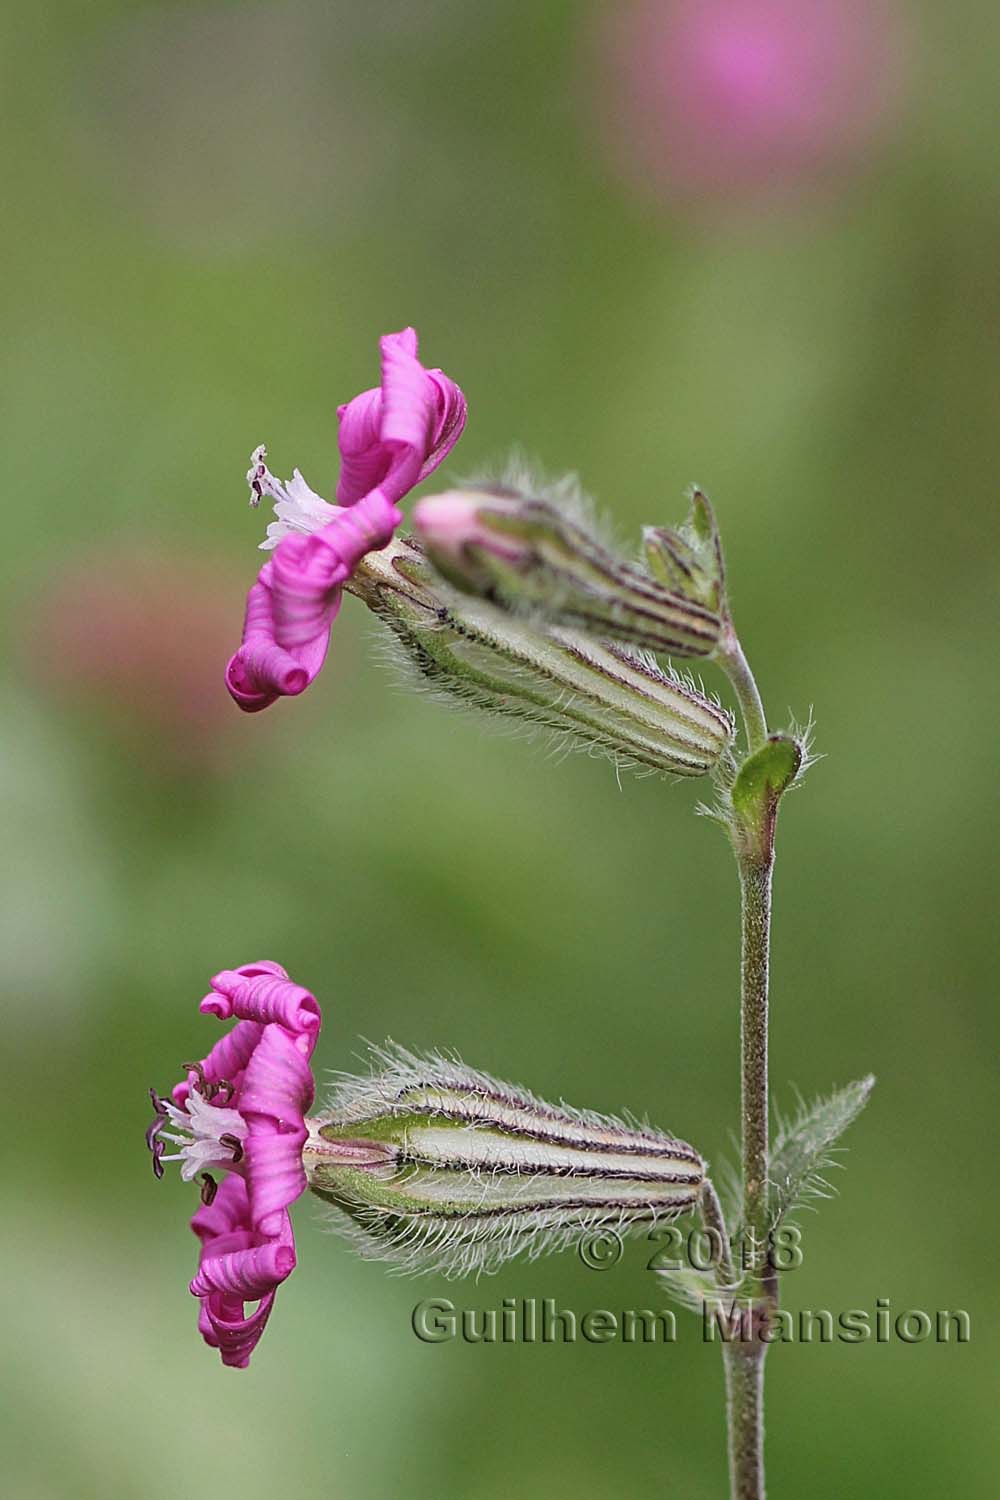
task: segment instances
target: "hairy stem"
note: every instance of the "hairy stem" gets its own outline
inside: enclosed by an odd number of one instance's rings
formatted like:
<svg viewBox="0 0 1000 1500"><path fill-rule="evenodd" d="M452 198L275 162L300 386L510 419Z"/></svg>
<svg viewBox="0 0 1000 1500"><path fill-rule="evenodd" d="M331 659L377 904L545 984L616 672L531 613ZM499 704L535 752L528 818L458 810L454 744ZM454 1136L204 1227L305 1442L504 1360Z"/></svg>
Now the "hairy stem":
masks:
<svg viewBox="0 0 1000 1500"><path fill-rule="evenodd" d="M768 1133L769 1109L768 1064L768 992L773 850L769 839L765 854L740 859L742 922L741 961L741 1087L742 1173L744 1204L744 1224L756 1252L765 1249L769 1224L768 1191Z"/></svg>
<svg viewBox="0 0 1000 1500"><path fill-rule="evenodd" d="M774 832L777 798L765 794L755 805L745 806L734 841L741 891L741 1151L744 1241L741 1248L746 1289L754 1307L749 1326L741 1329L739 1337L723 1344L726 1377L731 1500L764 1500L763 1442L764 1360L768 1344L761 1339L777 1297L776 1278L768 1263L769 1195L768 989ZM718 656L737 696L744 721L749 756L760 750L768 740L766 719L756 681L730 621Z"/></svg>
<svg viewBox="0 0 1000 1500"><path fill-rule="evenodd" d="M762 699L745 654L730 620L727 619L720 643L716 650L716 659L726 674L737 697L744 723L750 754L760 748L767 739L767 725Z"/></svg>
<svg viewBox="0 0 1000 1500"><path fill-rule="evenodd" d="M702 1186L702 1215L706 1228L714 1233L718 1241L719 1253L717 1268L717 1277L721 1285L728 1288L735 1285L736 1280L727 1228L721 1204L713 1183L706 1176Z"/></svg>
<svg viewBox="0 0 1000 1500"><path fill-rule="evenodd" d="M745 1305L750 1304L749 1316L737 1313L722 1344L726 1383L729 1464L731 1500L764 1500L764 1360L768 1345L761 1337L777 1299L776 1280L767 1260L769 1227L768 1180L768 966L773 848L768 836L764 860L758 855L738 855L742 897L741 989L741 1086L743 1229L740 1246ZM706 1180L702 1193L705 1222L725 1231L722 1211L711 1183ZM732 1288L737 1279L729 1253L716 1271L721 1288Z"/></svg>
<svg viewBox="0 0 1000 1500"><path fill-rule="evenodd" d="M763 1500L765 1489L763 1455L763 1401L765 1344L733 1342L723 1344L723 1355L729 1423L729 1455L731 1500Z"/></svg>

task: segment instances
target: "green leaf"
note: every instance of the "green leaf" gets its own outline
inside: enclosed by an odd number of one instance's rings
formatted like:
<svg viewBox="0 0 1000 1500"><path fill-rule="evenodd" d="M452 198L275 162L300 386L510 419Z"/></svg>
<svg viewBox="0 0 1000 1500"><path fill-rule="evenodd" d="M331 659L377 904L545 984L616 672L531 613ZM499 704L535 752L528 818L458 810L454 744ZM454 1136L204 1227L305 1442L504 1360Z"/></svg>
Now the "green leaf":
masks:
<svg viewBox="0 0 1000 1500"><path fill-rule="evenodd" d="M713 509L706 495L696 487L691 493L691 505L690 526L700 542L711 544L713 550L717 550L718 530Z"/></svg>
<svg viewBox="0 0 1000 1500"><path fill-rule="evenodd" d="M714 1273L697 1271L689 1267L679 1267L672 1269L663 1269L654 1273L669 1297L680 1307L701 1315L706 1308L722 1307L726 1301L731 1302L735 1292L729 1289L721 1290Z"/></svg>
<svg viewBox="0 0 1000 1500"><path fill-rule="evenodd" d="M763 746L747 758L739 769L731 794L733 807L739 818L753 822L759 812L771 808L794 780L802 764L802 749L798 742L788 735L771 735Z"/></svg>
<svg viewBox="0 0 1000 1500"><path fill-rule="evenodd" d="M831 1153L838 1139L863 1109L874 1087L875 1075L868 1075L803 1108L791 1122L782 1125L776 1136L771 1154L770 1173L774 1225L778 1224L785 1215L811 1197L828 1196L830 1191L822 1176L822 1172L834 1164Z"/></svg>

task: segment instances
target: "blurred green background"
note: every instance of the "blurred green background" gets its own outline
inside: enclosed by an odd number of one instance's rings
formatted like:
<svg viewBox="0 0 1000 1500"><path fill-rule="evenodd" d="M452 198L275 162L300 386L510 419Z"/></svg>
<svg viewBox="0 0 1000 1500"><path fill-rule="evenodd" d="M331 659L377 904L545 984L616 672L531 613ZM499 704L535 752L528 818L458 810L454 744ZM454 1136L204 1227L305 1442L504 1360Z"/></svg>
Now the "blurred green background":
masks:
<svg viewBox="0 0 1000 1500"><path fill-rule="evenodd" d="M997 12L976 0L888 12L889 51L906 61L893 98L850 146L774 168L787 182L663 184L619 153L642 92L609 63L608 25L629 28L633 5L409 0L251 5L67 0L8 8L2 21L5 137L2 403L5 483L4 1031L9 1055L3 1448L8 1494L17 1499L227 1492L426 1497L723 1495L725 1488L720 1359L681 1314L676 1346L424 1346L409 1329L415 1301L444 1293L462 1307L546 1295L575 1310L664 1305L639 1243L603 1274L566 1255L474 1284L394 1280L328 1236L310 1200L295 1208L299 1261L248 1372L225 1371L195 1333L191 1188L153 1181L142 1143L148 1084L164 1088L216 1035L195 1009L213 970L266 956L283 962L324 1004L319 1069L350 1067L363 1037L458 1049L468 1062L582 1106L643 1112L721 1160L737 1128L737 883L723 838L691 812L703 788L622 777L603 761L553 758L398 688L360 604L346 601L324 674L302 700L244 719L222 689L264 520L246 509L243 475L253 444L333 495L337 404L377 381L377 335L413 322L425 356L464 385L471 414L451 475L501 461L515 440L552 472L574 469L631 544L641 523L678 520L692 479L713 495L724 529L738 618L773 718L815 710L822 761L783 813L776 880L773 1071L779 1105L874 1069L880 1084L851 1141L839 1196L805 1221L805 1264L784 1282L789 1307L968 1309L972 1343L780 1347L768 1363L768 1458L773 1495L995 1494L994 1235L997 923L993 910L995 743L997 158L993 103Z"/></svg>

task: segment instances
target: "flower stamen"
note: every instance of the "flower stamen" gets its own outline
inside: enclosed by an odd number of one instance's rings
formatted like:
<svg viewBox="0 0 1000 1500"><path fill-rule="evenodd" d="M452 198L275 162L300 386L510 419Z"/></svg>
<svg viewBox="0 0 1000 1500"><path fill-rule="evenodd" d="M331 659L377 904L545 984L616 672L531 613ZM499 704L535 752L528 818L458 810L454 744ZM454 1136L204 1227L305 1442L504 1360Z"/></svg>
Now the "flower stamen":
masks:
<svg viewBox="0 0 1000 1500"><path fill-rule="evenodd" d="M219 1139L221 1144L230 1147L233 1153L232 1160L234 1164L241 1162L244 1155L244 1149L241 1140L233 1133L227 1132L220 1135Z"/></svg>
<svg viewBox="0 0 1000 1500"><path fill-rule="evenodd" d="M152 1155L152 1167L154 1175L159 1181L164 1175L164 1168L161 1159L165 1149L166 1142L158 1137L168 1118L166 1102L159 1097L154 1089L150 1087L149 1094L155 1112L154 1119L147 1128L145 1135L146 1145Z"/></svg>
<svg viewBox="0 0 1000 1500"><path fill-rule="evenodd" d="M165 1142L156 1137L162 1122L157 1121L147 1129L146 1139L147 1145L152 1155L152 1170L158 1181L164 1177L164 1168L161 1160L165 1147Z"/></svg>
<svg viewBox="0 0 1000 1500"><path fill-rule="evenodd" d="M252 509L259 507L265 488L265 483L269 476L265 461L267 450L265 445L260 445L254 449L251 458L251 466L247 474L247 480L250 487L250 498L249 503Z"/></svg>
<svg viewBox="0 0 1000 1500"><path fill-rule="evenodd" d="M193 1087L206 1102L216 1102L220 1094L225 1094L222 1105L227 1105L231 1100L235 1092L234 1086L228 1079L208 1080L202 1064L197 1062L186 1062L181 1065L186 1072L196 1074L197 1082Z"/></svg>
<svg viewBox="0 0 1000 1500"><path fill-rule="evenodd" d="M207 1081L203 1066L200 1062L182 1062L181 1067L187 1073L195 1072L197 1079L196 1089L206 1099L211 1097L210 1086Z"/></svg>

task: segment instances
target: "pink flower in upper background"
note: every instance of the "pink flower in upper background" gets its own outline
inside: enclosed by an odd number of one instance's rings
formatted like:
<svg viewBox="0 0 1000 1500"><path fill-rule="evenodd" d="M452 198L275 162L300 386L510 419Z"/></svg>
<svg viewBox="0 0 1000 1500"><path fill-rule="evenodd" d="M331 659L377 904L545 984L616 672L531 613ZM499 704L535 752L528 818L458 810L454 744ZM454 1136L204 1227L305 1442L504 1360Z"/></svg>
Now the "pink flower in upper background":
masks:
<svg viewBox="0 0 1000 1500"><path fill-rule="evenodd" d="M899 104L905 67L905 38L899 14L891 0L636 0L611 8L599 34L607 133L622 170L644 191L665 199L688 195L724 200L786 195L859 162Z"/></svg>
<svg viewBox="0 0 1000 1500"><path fill-rule="evenodd" d="M179 1161L182 1179L203 1176L202 1205L190 1222L202 1245L199 1268L189 1290L200 1299L199 1329L208 1344L219 1349L224 1365L245 1367L268 1322L277 1288L297 1264L288 1207L307 1187L301 1155L309 1133L304 1117L313 1100L314 1084L309 1064L321 1023L320 1008L311 993L292 982L280 965L264 961L217 974L199 1009L220 1019L238 1018L236 1026L217 1043L199 1064L185 1064L187 1078L173 1088L171 1100L151 1094L156 1114L147 1134L155 1175L163 1177L163 1161ZM208 1167L227 1173L218 1186ZM163 1152L167 1141L179 1147L171 1156ZM259 1302L248 1315L245 1303Z"/></svg>
<svg viewBox="0 0 1000 1500"><path fill-rule="evenodd" d="M382 378L380 387L366 391L338 409L341 468L336 505L331 505L309 487L297 469L288 485L275 478L266 467L266 448L255 449L248 474L253 506L266 495L275 501L276 522L270 524L264 547L276 549L248 594L242 646L229 662L226 675L228 689L239 706L249 713L265 708L282 696L297 696L317 676L326 655L331 627L340 607L343 584L366 553L385 547L403 518L397 503L444 460L460 436L466 420L466 401L459 387L439 370L428 370L419 362L416 332L410 328L381 338Z"/></svg>

